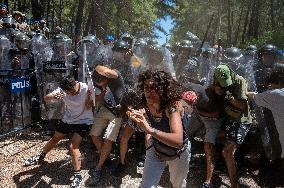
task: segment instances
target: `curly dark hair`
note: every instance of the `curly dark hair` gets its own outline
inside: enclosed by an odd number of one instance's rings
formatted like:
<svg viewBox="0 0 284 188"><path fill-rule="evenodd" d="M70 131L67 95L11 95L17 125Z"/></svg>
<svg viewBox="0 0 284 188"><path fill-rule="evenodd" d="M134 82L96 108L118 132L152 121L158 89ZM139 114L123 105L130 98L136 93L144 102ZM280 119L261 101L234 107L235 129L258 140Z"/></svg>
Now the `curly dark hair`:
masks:
<svg viewBox="0 0 284 188"><path fill-rule="evenodd" d="M142 94L142 104L145 105L146 103L146 99L144 95L144 84L146 80L151 80L153 83L154 88L157 92L161 94L161 101L160 106L162 111L173 106L175 103L181 99L182 88L181 84L180 84L175 80L173 78L169 73L162 70L152 69L150 69L143 72L138 75L138 87L137 85L138 92Z"/></svg>

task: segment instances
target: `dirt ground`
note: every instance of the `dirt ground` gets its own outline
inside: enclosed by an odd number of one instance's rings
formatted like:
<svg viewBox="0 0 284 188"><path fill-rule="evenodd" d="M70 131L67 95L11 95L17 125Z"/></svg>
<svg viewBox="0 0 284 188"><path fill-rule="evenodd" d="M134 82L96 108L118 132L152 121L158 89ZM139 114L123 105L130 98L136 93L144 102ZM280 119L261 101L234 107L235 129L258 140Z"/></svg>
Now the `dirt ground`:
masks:
<svg viewBox="0 0 284 188"><path fill-rule="evenodd" d="M19 187L35 187L39 188L58 187L69 187L71 177L73 172L71 162L71 157L68 151L68 138L61 141L58 146L48 153L45 159L46 163L40 165L25 167L23 165L24 160L35 154L37 154L47 141L49 137L43 136L39 131L29 130L17 135L0 140L0 187L6 188ZM112 187L133 188L138 187L142 177L143 167L138 167L134 152L134 148L130 148L130 151L127 157L127 171L119 177L114 177L112 171L118 162L117 156L118 150L111 154L113 166L104 168L101 182L95 187ZM197 187L201 187L204 179L205 167L205 157L203 150L202 142L194 141L193 145L191 165L187 180L187 187L193 188ZM283 182L284 178L284 172L280 176L272 173L268 179L273 182L264 186L260 186L261 178L259 178L259 169L249 170L242 168L240 171L240 177L239 179L240 187L280 187L284 186ZM88 137L82 143L81 147L82 157L82 175L84 179L83 187L91 187L88 173L90 167L94 167L98 160L98 156L92 143ZM229 182L225 166L221 159L216 164L216 169L214 175L214 183L215 187L229 187ZM160 181L160 187L170 187L168 169L166 169Z"/></svg>

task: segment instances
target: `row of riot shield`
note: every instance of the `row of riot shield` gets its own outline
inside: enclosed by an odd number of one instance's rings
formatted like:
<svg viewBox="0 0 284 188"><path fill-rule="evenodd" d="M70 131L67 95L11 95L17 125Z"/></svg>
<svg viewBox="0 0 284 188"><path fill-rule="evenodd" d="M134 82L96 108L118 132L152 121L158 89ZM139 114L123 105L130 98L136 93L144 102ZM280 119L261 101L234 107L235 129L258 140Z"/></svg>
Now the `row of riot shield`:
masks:
<svg viewBox="0 0 284 188"><path fill-rule="evenodd" d="M59 34L52 38L48 40L44 35L40 34L36 34L32 39L32 50L34 55L35 63L35 69L37 84L37 93L41 111L40 115L42 120L62 119L64 111L64 106L62 102L57 100L51 101L47 103L43 99L44 96L51 92L59 87L60 80L66 75L72 73L73 66L69 60L68 62L67 56L71 50L71 39L63 34Z"/></svg>
<svg viewBox="0 0 284 188"><path fill-rule="evenodd" d="M64 111L64 106L61 101L53 101L46 103L43 99L44 96L57 88L62 77L67 74L71 74L74 67L68 59L67 55L71 50L71 40L65 34L59 34L49 40L43 35L39 33L34 35L32 39L28 39L22 32L15 36L20 36L18 42L9 40L4 34L0 36L0 91L0 121L1 125L0 130L0 135L7 133L16 129L23 128L35 121L57 119L61 119ZM39 107L34 106L33 104L39 104ZM38 114L32 114L31 112L36 113ZM38 110L32 109L37 108Z"/></svg>
<svg viewBox="0 0 284 188"><path fill-rule="evenodd" d="M0 38L0 135L7 133L7 132L23 128L31 123L31 113L30 109L31 105L31 83L30 79L33 73L33 71L29 66L30 61L29 60L30 54L20 50L13 48L13 46L9 39L5 35L1 35Z"/></svg>

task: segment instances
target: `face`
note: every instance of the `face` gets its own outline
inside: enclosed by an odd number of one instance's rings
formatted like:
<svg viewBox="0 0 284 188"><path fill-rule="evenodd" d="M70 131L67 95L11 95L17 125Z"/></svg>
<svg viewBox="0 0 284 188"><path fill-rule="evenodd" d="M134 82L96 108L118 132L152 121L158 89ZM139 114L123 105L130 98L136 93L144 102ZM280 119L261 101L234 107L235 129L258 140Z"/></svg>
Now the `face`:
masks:
<svg viewBox="0 0 284 188"><path fill-rule="evenodd" d="M224 89L219 86L215 86L214 89L215 89L215 93L218 95L224 95L225 91Z"/></svg>
<svg viewBox="0 0 284 188"><path fill-rule="evenodd" d="M21 22L21 16L17 15L15 15L14 19L19 22L20 20Z"/></svg>
<svg viewBox="0 0 284 188"><path fill-rule="evenodd" d="M79 83L76 83L76 84L72 90L69 90L65 91L66 94L71 96L75 96L75 95L79 94Z"/></svg>
<svg viewBox="0 0 284 188"><path fill-rule="evenodd" d="M4 15L7 14L7 9L4 7L3 6L0 10L0 15Z"/></svg>
<svg viewBox="0 0 284 188"><path fill-rule="evenodd" d="M264 54L262 57L262 61L264 65L269 66L275 65L274 64L276 61L275 56L268 54Z"/></svg>
<svg viewBox="0 0 284 188"><path fill-rule="evenodd" d="M158 87L154 84L154 82L150 80L146 80L144 83L144 89L143 89L146 100L148 104L159 103L160 103L160 95L158 91Z"/></svg>
<svg viewBox="0 0 284 188"><path fill-rule="evenodd" d="M96 75L94 82L95 82L97 86L103 87L107 85L108 81L108 79L107 78L102 76L98 74L99 75Z"/></svg>

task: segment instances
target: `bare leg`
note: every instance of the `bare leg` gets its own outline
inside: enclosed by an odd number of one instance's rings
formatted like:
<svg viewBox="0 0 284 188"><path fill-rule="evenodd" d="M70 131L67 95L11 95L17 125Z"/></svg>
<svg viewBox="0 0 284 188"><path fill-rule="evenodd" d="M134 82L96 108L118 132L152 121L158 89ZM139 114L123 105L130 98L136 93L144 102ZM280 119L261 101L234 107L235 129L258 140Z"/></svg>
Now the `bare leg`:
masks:
<svg viewBox="0 0 284 188"><path fill-rule="evenodd" d="M102 167L105 161L109 155L111 151L112 147L113 141L112 141L105 139L104 140L104 141L100 151L100 157L99 162L97 166L98 169L102 169Z"/></svg>
<svg viewBox="0 0 284 188"><path fill-rule="evenodd" d="M43 148L42 153L47 154L50 150L54 148L59 141L64 137L64 134L59 132L55 131L55 133L51 139L47 142Z"/></svg>
<svg viewBox="0 0 284 188"><path fill-rule="evenodd" d="M236 163L234 158L234 154L235 152L238 147L236 144L232 143L227 143L224 147L223 151L222 151L224 159L225 159L226 164L228 171L231 184L231 188L237 188L237 170Z"/></svg>
<svg viewBox="0 0 284 188"><path fill-rule="evenodd" d="M126 126L124 130L123 134L120 141L120 159L122 164L125 164L125 158L128 148L128 142L131 137L135 131L130 127L128 126Z"/></svg>
<svg viewBox="0 0 284 188"><path fill-rule="evenodd" d="M103 143L103 139L99 136L91 136L92 140L95 145L97 150L98 150L99 154L101 151L101 150Z"/></svg>
<svg viewBox="0 0 284 188"><path fill-rule="evenodd" d="M214 162L215 149L214 144L206 142L204 144L204 148L205 152L207 165L206 182L209 184L213 183L212 182L212 177L215 165Z"/></svg>
<svg viewBox="0 0 284 188"><path fill-rule="evenodd" d="M79 171L81 168L81 154L79 150L79 147L82 140L82 138L79 134L75 133L74 134L71 141L70 148L71 153L72 157L72 163L75 171Z"/></svg>

